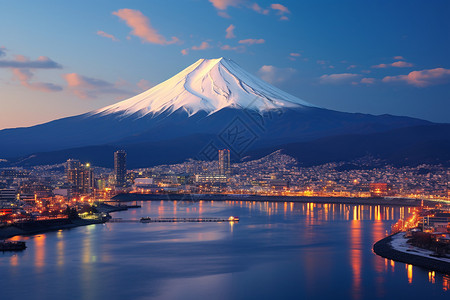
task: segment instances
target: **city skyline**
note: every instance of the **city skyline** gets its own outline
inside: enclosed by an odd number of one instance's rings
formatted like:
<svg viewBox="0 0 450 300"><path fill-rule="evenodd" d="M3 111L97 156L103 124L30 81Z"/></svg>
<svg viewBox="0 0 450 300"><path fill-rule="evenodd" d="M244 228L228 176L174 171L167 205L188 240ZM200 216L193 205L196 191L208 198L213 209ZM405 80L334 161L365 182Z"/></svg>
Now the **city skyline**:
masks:
<svg viewBox="0 0 450 300"><path fill-rule="evenodd" d="M450 289L450 38L450 1L390 0L369 1L205 0L12 1L0 0L0 241L1 289L3 298L36 299L270 299L400 299L406 296L447 300Z"/></svg>
<svg viewBox="0 0 450 300"><path fill-rule="evenodd" d="M446 16L450 5L444 1L429 3L414 1L381 2L369 5L351 1L337 5L329 1L314 4L302 2L195 1L177 2L179 11L190 11L185 15L171 9L173 2L137 3L124 3L117 1L92 5L88 13L83 2L45 7L29 1L27 12L15 2L5 2L1 13L2 41L0 47L0 84L3 105L0 128L28 126L93 110L134 95L165 80L178 71L200 58L229 57L252 73L299 98L318 106L341 111L381 114L407 115L437 122L449 122L447 111L449 104L445 95L449 84L448 39L443 38L448 34L449 22ZM196 21L200 15L205 23ZM78 18L84 18L85 22L77 22ZM17 19L28 20L18 24ZM169 22L173 18L180 22Z"/></svg>

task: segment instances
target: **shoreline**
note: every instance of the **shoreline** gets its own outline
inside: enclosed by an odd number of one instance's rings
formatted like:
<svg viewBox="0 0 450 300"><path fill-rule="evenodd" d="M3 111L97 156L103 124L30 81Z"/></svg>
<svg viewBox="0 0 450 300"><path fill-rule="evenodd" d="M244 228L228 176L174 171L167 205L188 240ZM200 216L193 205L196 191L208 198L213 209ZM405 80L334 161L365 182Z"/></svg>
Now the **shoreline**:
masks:
<svg viewBox="0 0 450 300"><path fill-rule="evenodd" d="M331 204L345 204L368 205L404 206L416 207L421 205L422 200L416 199L395 198L391 199L381 198L359 198L337 197L319 197L297 196L272 196L250 195L220 194L151 194L129 193L122 193L111 198L110 201L123 202L146 201L245 201L268 202L289 202L308 203Z"/></svg>
<svg viewBox="0 0 450 300"><path fill-rule="evenodd" d="M120 202L149 201L239 201L272 202L289 202L306 203L329 204L377 205L390 206L402 206L413 207L420 206L422 200L396 198L392 199L378 198L358 198L336 197L318 197L296 196L271 196L249 195L221 194L147 194L130 193L126 194L119 194L110 199L120 204ZM106 221L87 219L62 219L58 220L35 221L27 224L13 225L0 228L0 239L7 239L21 235L34 235L42 233L64 229L69 229L81 226L104 223ZM128 209L123 207L117 207L102 203L99 207L101 212L112 212Z"/></svg>
<svg viewBox="0 0 450 300"><path fill-rule="evenodd" d="M4 227L0 227L0 240L3 240L11 238L15 236L25 235L29 236L64 229L70 229L82 226L86 226L96 224L102 224L106 222L105 220L87 219L78 218L80 219L59 219L51 220L35 221L27 223L18 224L14 224ZM127 210L129 207L117 207L102 203L97 207L99 212L104 213L111 213L113 212Z"/></svg>
<svg viewBox="0 0 450 300"><path fill-rule="evenodd" d="M439 260L409 253L405 253L405 252L394 249L391 244L394 236L401 233L401 232L386 237L381 240L376 242L373 246L374 253L384 258L389 259L407 264L424 268L446 274L450 276L450 263Z"/></svg>
<svg viewBox="0 0 450 300"><path fill-rule="evenodd" d="M24 226L21 223L19 226L13 225L9 226L0 228L0 240L5 240L11 238L15 236L22 236L20 235L29 236L39 234L47 232L56 231L63 229L69 229L77 227L90 225L95 224L101 224L105 222L99 220L77 219L71 220L67 219L63 219L55 221L51 220L46 220L47 224L40 221L36 221L29 223ZM33 228L29 228L31 224Z"/></svg>

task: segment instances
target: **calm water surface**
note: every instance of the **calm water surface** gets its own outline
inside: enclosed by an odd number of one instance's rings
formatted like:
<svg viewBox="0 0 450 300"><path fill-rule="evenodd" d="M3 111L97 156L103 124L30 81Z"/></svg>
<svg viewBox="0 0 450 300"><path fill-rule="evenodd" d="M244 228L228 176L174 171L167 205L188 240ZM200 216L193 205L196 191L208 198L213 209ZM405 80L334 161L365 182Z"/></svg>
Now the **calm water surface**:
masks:
<svg viewBox="0 0 450 300"><path fill-rule="evenodd" d="M142 208L113 213L114 218L137 219L143 216L160 217L217 217L240 216L240 222L236 224L224 223L107 223L19 238L27 241L28 248L20 253L0 253L0 283L1 299L23 298L34 299L161 299L371 299L419 298L450 299L450 277L432 273L427 270L384 259L374 254L371 249L373 243L384 237L391 224L402 216L409 216L408 208L375 206L288 203L228 202L179 202L142 202Z"/></svg>

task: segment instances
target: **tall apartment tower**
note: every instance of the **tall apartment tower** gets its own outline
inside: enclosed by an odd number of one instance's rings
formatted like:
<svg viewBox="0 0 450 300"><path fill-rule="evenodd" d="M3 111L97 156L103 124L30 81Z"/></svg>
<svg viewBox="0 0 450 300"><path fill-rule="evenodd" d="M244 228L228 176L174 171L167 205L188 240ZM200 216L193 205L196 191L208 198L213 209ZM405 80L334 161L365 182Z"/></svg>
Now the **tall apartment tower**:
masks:
<svg viewBox="0 0 450 300"><path fill-rule="evenodd" d="M114 167L116 183L116 186L120 186L122 187L126 185L126 172L127 174L126 165L126 152L123 150L119 150L114 153Z"/></svg>
<svg viewBox="0 0 450 300"><path fill-rule="evenodd" d="M70 194L73 196L84 194L88 194L92 192L92 189L94 185L94 180L93 171L89 163L83 165L77 160L73 159L69 159L66 166L67 182L70 187Z"/></svg>
<svg viewBox="0 0 450 300"><path fill-rule="evenodd" d="M66 163L66 172L68 176L69 171L72 170L79 169L81 166L82 165L80 161L76 159L68 159Z"/></svg>
<svg viewBox="0 0 450 300"><path fill-rule="evenodd" d="M229 175L231 174L230 155L230 150L228 149L222 149L224 150L219 150L218 154L219 160L219 174L222 175Z"/></svg>

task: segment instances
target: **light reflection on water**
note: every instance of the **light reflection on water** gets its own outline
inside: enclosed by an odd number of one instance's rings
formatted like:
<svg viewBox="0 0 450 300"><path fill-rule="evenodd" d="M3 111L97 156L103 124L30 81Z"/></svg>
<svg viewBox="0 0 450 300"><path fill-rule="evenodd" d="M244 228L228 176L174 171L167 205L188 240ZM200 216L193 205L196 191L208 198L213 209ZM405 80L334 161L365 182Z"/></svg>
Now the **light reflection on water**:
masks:
<svg viewBox="0 0 450 300"><path fill-rule="evenodd" d="M360 220L356 219L352 219L354 220L350 221L351 225L350 243L349 247L350 251L350 261L353 273L353 299L361 299L361 282L362 260L362 252L363 250L361 236L362 236L361 229L361 225ZM360 214L354 213L354 217Z"/></svg>
<svg viewBox="0 0 450 300"><path fill-rule="evenodd" d="M196 299L200 298L227 299L231 297L239 299L297 298L389 299L402 296L406 292L422 297L447 298L450 287L450 278L434 272L384 259L371 253L372 244L385 236L388 229L399 217L408 217L410 208L361 205L301 203L286 202L282 203L246 201L179 201L169 202L141 202L142 208L115 213L113 217L138 220L141 216L160 217L217 217L240 216L240 223L109 223L47 233L29 237L14 238L27 240L28 249L19 253L0 253L0 268L4 271L0 285L4 297L20 296L41 299L60 297L67 299L89 299L100 298L123 299Z"/></svg>

